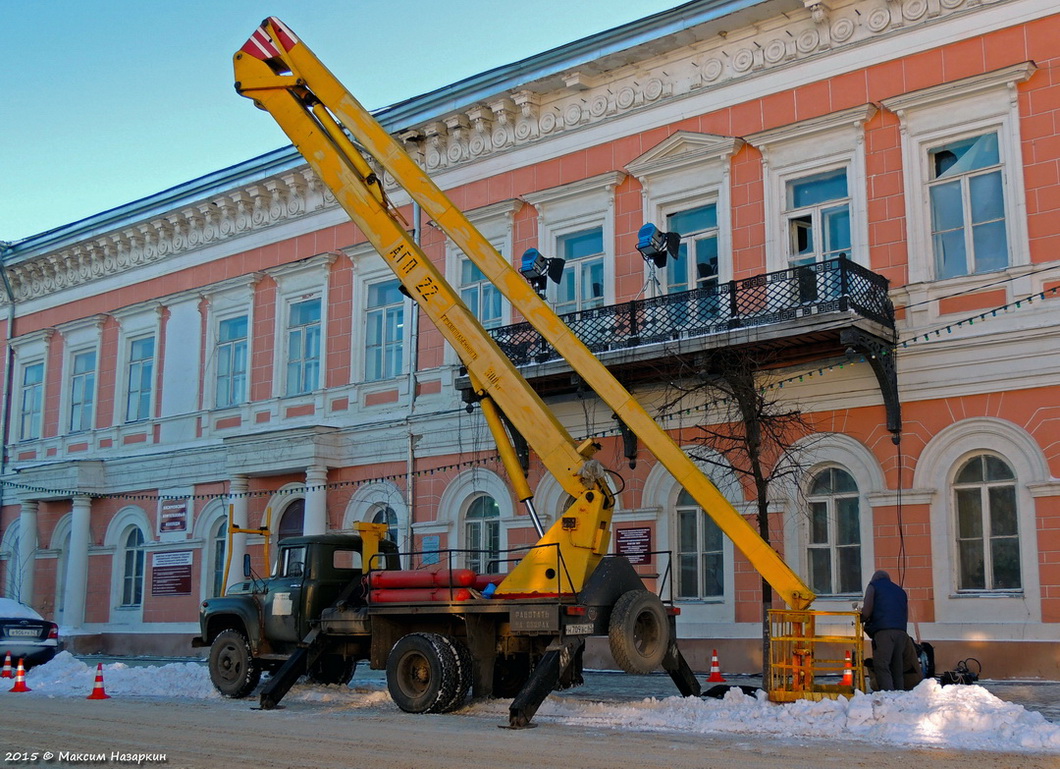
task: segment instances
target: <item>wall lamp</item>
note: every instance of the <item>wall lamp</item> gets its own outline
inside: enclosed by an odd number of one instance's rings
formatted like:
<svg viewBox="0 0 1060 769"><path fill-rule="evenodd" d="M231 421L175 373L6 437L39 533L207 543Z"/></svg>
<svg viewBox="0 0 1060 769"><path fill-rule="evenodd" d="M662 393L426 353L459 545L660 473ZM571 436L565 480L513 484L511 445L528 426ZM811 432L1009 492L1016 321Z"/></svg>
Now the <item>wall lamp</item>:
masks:
<svg viewBox="0 0 1060 769"><path fill-rule="evenodd" d="M543 295L548 279L558 284L562 277L565 260L561 258L546 258L536 249L530 248L523 253L521 261L520 272L527 280L539 295Z"/></svg>
<svg viewBox="0 0 1060 769"><path fill-rule="evenodd" d="M668 254L671 258L677 259L680 242L680 234L675 232L663 232L655 225L651 223L645 223L638 232L638 242L636 247L644 259L653 263L656 267L661 268L665 266Z"/></svg>

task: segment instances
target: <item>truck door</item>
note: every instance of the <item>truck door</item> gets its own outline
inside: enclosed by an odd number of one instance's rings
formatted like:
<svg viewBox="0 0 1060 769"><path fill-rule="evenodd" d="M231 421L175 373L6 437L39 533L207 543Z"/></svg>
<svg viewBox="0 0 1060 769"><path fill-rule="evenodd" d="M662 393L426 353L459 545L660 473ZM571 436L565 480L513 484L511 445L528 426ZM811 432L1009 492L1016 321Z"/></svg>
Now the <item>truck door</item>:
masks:
<svg viewBox="0 0 1060 769"><path fill-rule="evenodd" d="M265 636L275 642L288 642L295 643L301 641L304 634L301 620L303 595L306 566L306 546L301 544L281 548L278 563L277 575L271 582L269 591L264 597L265 621Z"/></svg>

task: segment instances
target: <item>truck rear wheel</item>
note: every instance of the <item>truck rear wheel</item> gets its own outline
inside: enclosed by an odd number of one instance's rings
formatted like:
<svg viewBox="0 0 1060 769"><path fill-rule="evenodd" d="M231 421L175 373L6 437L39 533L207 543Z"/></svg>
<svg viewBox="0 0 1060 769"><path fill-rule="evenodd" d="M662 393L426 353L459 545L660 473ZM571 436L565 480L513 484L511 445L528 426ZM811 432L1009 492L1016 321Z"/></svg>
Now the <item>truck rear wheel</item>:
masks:
<svg viewBox="0 0 1060 769"><path fill-rule="evenodd" d="M224 696L234 698L244 698L252 692L260 680L261 670L257 662L253 657L249 642L243 633L235 629L228 629L218 634L212 643L208 665L211 680L217 690Z"/></svg>
<svg viewBox="0 0 1060 769"><path fill-rule="evenodd" d="M647 674L659 667L665 657L670 641L670 626L665 608L658 596L647 590L632 590L623 594L614 605L609 625L609 644L612 655L619 667L627 673L636 674Z"/></svg>
<svg viewBox="0 0 1060 769"><path fill-rule="evenodd" d="M400 638L390 652L387 662L387 678L388 690L393 700L403 711L413 713L430 713L443 712L444 708L454 701L460 682L459 665L456 653L450 643L440 635L432 633L413 633Z"/></svg>

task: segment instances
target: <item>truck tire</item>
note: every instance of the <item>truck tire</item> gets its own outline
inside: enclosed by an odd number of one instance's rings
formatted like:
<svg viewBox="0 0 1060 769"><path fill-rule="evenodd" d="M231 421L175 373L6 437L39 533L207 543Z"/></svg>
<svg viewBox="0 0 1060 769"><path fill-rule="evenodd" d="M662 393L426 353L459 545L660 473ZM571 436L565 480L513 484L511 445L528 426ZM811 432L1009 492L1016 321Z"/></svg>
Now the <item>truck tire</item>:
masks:
<svg viewBox="0 0 1060 769"><path fill-rule="evenodd" d="M308 677L311 682L324 685L347 685L353 677L357 664L354 659L335 654L326 654L321 656L308 672Z"/></svg>
<svg viewBox="0 0 1060 769"><path fill-rule="evenodd" d="M665 657L670 641L670 625L665 608L658 596L647 590L632 590L623 594L614 605L609 624L609 643L612 656L621 669L630 674L647 674L659 667Z"/></svg>
<svg viewBox="0 0 1060 769"><path fill-rule="evenodd" d="M215 687L222 695L232 698L244 698L252 692L260 680L261 670L259 664L253 657L249 642L241 630L229 629L218 634L211 645L208 666L211 680Z"/></svg>
<svg viewBox="0 0 1060 769"><path fill-rule="evenodd" d="M450 646L457 664L456 679L456 684L451 701L441 707L437 712L450 712L460 708L464 704L473 680L473 674L472 670L473 662L472 656L467 646L461 639L450 636L440 636L443 642Z"/></svg>
<svg viewBox="0 0 1060 769"><path fill-rule="evenodd" d="M454 648L440 635L432 633L413 633L400 638L389 653L386 667L388 690L393 700L403 711L411 713L437 713L454 700L459 683L459 666Z"/></svg>

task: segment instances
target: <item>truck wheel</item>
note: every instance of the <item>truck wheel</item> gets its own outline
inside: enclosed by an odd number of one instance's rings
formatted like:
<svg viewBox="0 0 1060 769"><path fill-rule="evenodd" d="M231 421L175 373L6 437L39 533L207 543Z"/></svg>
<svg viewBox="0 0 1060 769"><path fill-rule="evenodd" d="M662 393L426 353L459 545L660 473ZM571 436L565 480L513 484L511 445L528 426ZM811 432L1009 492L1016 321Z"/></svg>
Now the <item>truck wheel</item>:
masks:
<svg viewBox="0 0 1060 769"><path fill-rule="evenodd" d="M461 707L465 701L473 680L472 666L473 662L472 656L466 644L458 638L447 636L440 636L443 642L449 645L451 649L457 664L456 679L456 684L452 700L440 708L437 712L451 712Z"/></svg>
<svg viewBox="0 0 1060 769"><path fill-rule="evenodd" d="M454 700L459 683L459 667L456 654L451 646L442 636L432 633L413 633L400 638L390 652L387 662L387 678L388 690L393 700L403 711L413 713L431 713L442 712L443 708Z"/></svg>
<svg viewBox="0 0 1060 769"><path fill-rule="evenodd" d="M636 674L646 674L655 670L664 660L670 641L670 626L665 608L658 596L647 590L632 590L623 594L614 605L609 624L609 644L612 655L619 667L627 673Z"/></svg>
<svg viewBox="0 0 1060 769"><path fill-rule="evenodd" d="M335 654L328 654L320 657L308 672L308 677L311 682L324 685L347 685L353 677L357 663L354 659Z"/></svg>
<svg viewBox="0 0 1060 769"><path fill-rule="evenodd" d="M261 671L257 662L253 657L249 642L244 634L238 630L230 629L220 632L212 643L208 665L211 680L217 690L224 696L234 698L244 698L252 692L260 680Z"/></svg>

